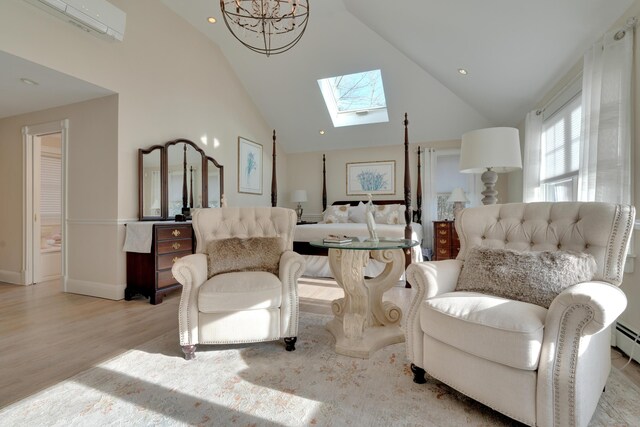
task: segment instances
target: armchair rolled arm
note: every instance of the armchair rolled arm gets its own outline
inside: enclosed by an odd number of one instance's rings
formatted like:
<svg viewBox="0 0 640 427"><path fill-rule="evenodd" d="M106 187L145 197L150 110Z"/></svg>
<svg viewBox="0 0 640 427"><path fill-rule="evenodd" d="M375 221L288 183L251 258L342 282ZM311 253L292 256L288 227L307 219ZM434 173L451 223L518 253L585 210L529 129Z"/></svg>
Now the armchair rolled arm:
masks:
<svg viewBox="0 0 640 427"><path fill-rule="evenodd" d="M176 261L172 268L172 273L175 279L183 286L181 296L179 307L179 336L181 345L191 345L197 342L198 330L198 309L197 305L198 289L207 279L208 268L206 255L198 253L186 256Z"/></svg>
<svg viewBox="0 0 640 427"><path fill-rule="evenodd" d="M592 281L577 284L566 289L554 299L548 311L545 323L545 329L558 325L568 316L574 315L577 310L584 314L576 314L583 317L584 324L581 329L581 335L592 335L601 331L610 326L626 308L627 300L625 294L617 287L606 282Z"/></svg>
<svg viewBox="0 0 640 427"><path fill-rule="evenodd" d="M420 319L419 312L420 306L425 299L441 294L455 290L459 274L462 267L462 261L456 260L437 261L416 263L410 264L406 271L406 276L407 280L415 289L413 297L406 320L407 322L405 329L407 354L412 362L421 364L423 348L422 345L423 336L420 324Z"/></svg>
<svg viewBox="0 0 640 427"><path fill-rule="evenodd" d="M586 425L592 414L579 410L581 399L592 397L584 384L595 384L596 389L603 386L609 373L610 349L610 334L604 332L616 319L626 307L626 296L622 291L613 285L603 282L594 281L577 284L566 289L555 298L549 308L545 321L544 334L538 369L537 401L538 409L538 425Z"/></svg>
<svg viewBox="0 0 640 427"><path fill-rule="evenodd" d="M279 266L279 278L282 283L281 328L280 332L282 337L296 337L298 325L298 290L297 281L304 272L306 267L306 262L303 256L291 250L287 250L282 253Z"/></svg>

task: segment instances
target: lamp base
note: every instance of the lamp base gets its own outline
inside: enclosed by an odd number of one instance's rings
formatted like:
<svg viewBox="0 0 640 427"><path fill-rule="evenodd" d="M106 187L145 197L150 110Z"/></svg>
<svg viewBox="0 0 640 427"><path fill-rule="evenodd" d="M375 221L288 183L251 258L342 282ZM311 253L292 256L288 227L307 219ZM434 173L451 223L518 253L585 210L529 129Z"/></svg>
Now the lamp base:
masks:
<svg viewBox="0 0 640 427"><path fill-rule="evenodd" d="M481 202L486 205L496 204L498 200L496 196L499 192L494 189L498 179L498 174L494 171L489 168L488 170L481 174L481 180L485 186L485 190L480 193L484 196Z"/></svg>
<svg viewBox="0 0 640 427"><path fill-rule="evenodd" d="M302 222L302 217L303 209L300 203L299 202L295 210L297 215L297 221L298 223Z"/></svg>

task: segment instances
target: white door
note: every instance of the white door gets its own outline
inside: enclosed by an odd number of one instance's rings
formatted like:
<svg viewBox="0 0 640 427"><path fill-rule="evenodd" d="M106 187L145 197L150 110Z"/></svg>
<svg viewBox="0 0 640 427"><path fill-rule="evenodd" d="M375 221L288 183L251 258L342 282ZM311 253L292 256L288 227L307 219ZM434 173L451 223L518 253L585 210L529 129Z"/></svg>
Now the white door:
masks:
<svg viewBox="0 0 640 427"><path fill-rule="evenodd" d="M24 209L25 213L24 242L24 284L32 284L64 277L65 242L64 203L65 186L64 161L66 130L66 121L40 125L25 127L23 131L25 143Z"/></svg>

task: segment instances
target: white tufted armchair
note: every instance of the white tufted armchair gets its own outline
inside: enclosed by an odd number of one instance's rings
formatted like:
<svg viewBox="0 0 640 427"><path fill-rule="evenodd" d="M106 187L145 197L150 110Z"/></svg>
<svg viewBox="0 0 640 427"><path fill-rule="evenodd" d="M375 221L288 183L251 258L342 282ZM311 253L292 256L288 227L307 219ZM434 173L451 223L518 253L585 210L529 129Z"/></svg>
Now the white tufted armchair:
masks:
<svg viewBox="0 0 640 427"><path fill-rule="evenodd" d="M457 259L413 264L407 268L407 279L417 289L409 311L406 330L407 354L411 361L415 382L423 383L425 372L478 401L516 420L532 426L587 426L593 414L610 371L610 326L626 307L626 297L618 287L622 281L624 264L635 212L632 206L597 203L566 202L494 205L465 209L455 222L462 247ZM479 293L455 291L459 274L470 249L475 246L512 249L518 251L549 251L566 250L589 253L596 259L597 269L593 280L568 287L555 298L549 308Z"/></svg>
<svg viewBox="0 0 640 427"><path fill-rule="evenodd" d="M305 263L302 256L292 251L296 214L292 209L264 207L245 207L241 208L213 208L196 210L193 216L193 227L197 243L196 253L182 258L175 263L171 272L183 287L179 308L179 330L180 342L186 359L194 358L196 344L216 344L267 341L284 338L287 351L294 351L298 326L298 297L297 280L304 271ZM221 273L208 278L207 244L212 240L225 239L233 237L243 238L262 237L281 237L285 248L280 257L278 276L264 271L248 271Z"/></svg>

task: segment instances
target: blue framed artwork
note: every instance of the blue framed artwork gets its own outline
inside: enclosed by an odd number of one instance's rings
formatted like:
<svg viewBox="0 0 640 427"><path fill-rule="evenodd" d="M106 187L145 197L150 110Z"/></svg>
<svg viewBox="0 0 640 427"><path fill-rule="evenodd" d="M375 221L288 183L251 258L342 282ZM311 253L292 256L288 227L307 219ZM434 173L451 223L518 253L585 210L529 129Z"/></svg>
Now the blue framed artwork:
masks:
<svg viewBox="0 0 640 427"><path fill-rule="evenodd" d="M347 187L346 195L367 195L365 194L391 195L395 194L395 160L389 161L363 162L346 163Z"/></svg>
<svg viewBox="0 0 640 427"><path fill-rule="evenodd" d="M263 188L262 179L263 173L263 149L262 145L246 139L242 137L238 137L238 192L250 194L263 194Z"/></svg>

